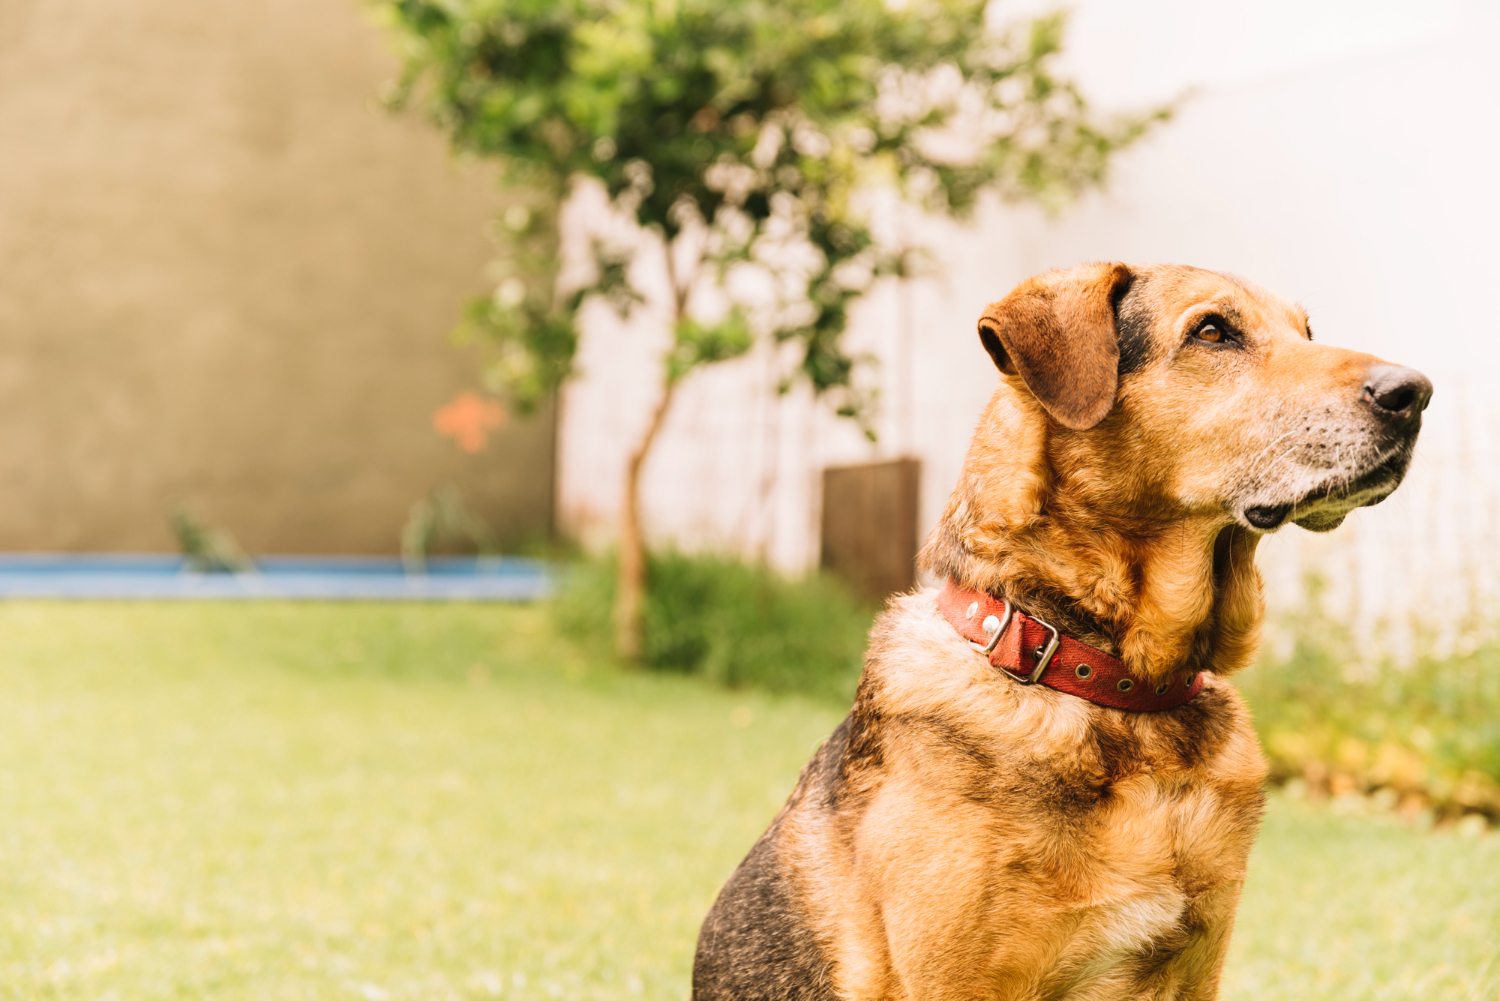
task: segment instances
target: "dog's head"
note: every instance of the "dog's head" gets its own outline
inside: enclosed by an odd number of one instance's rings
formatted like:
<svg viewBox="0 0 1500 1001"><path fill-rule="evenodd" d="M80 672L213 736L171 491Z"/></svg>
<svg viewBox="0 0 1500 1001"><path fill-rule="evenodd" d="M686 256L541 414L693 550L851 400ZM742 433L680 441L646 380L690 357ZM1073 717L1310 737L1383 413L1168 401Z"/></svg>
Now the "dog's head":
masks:
<svg viewBox="0 0 1500 1001"><path fill-rule="evenodd" d="M983 313L979 338L1004 376L975 434L962 479L921 557L930 573L1014 599L1026 610L1054 617L1087 642L1109 646L1145 677L1163 676L1184 665L1234 671L1252 657L1264 606L1253 556L1259 538L1289 521L1318 532L1335 528L1354 507L1378 503L1396 487L1407 468L1432 386L1420 373L1362 354L1313 342L1305 311L1240 278L1187 267L1102 264L1049 273L1027 281Z"/></svg>
<svg viewBox="0 0 1500 1001"><path fill-rule="evenodd" d="M1363 354L1314 342L1305 311L1238 277L1182 266L1102 264L1049 273L1029 280L987 310L979 322L980 339L1014 392L1035 401L1053 421L1054 471L1095 502L1129 519L1165 520L1215 515L1256 532L1272 531L1288 521L1318 532L1335 528L1353 508L1379 503L1404 477L1432 387L1421 373Z"/></svg>

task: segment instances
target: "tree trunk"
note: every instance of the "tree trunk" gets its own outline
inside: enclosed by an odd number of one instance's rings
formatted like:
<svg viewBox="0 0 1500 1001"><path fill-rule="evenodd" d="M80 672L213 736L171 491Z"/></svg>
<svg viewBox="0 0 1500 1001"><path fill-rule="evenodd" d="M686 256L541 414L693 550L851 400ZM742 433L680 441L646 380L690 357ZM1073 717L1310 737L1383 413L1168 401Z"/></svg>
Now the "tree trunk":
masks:
<svg viewBox="0 0 1500 1001"><path fill-rule="evenodd" d="M644 436L628 461L622 505L616 588L612 616L616 654L626 661L639 663L644 653L644 609L647 581L646 554L640 518L640 483L641 471L673 401L677 381L666 378L663 392ZM670 240L664 243L666 269L671 290L673 330L684 315L688 291L677 281Z"/></svg>
<svg viewBox="0 0 1500 1001"><path fill-rule="evenodd" d="M632 662L639 662L644 652L644 606L646 582L646 555L640 520L640 474L653 442L664 422L675 392L676 382L668 382L654 412L647 432L628 462L622 510L616 590L613 612L613 620L616 652L622 658Z"/></svg>

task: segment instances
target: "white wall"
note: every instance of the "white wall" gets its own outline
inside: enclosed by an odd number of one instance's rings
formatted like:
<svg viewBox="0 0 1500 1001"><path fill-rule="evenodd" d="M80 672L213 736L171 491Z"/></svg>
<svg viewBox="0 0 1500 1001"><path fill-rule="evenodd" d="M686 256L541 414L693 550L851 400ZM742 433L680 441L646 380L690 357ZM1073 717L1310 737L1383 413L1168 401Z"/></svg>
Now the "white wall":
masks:
<svg viewBox="0 0 1500 1001"><path fill-rule="evenodd" d="M995 374L973 331L980 310L1030 273L1087 260L1174 261L1239 272L1308 307L1319 340L1360 348L1425 370L1438 386L1412 476L1390 502L1358 513L1328 538L1287 528L1261 548L1276 601L1295 603L1303 570L1314 566L1331 579L1334 608L1370 636L1386 628L1398 647L1410 648L1412 611L1448 639L1500 586L1500 410L1489 384L1500 357L1492 299L1500 272L1500 192L1495 184L1500 73L1492 53L1500 36L1500 17L1482 4L1142 0L1128 4L1097 1L1076 5L1066 66L1102 107L1139 107L1197 87L1175 120L1119 159L1110 186L1052 220L1029 208L989 206L969 229L883 212L882 225L918 232L938 254L937 274L905 286L877 288L854 315L851 342L882 360L873 373L886 404L875 446L798 392L777 401L765 353L704 372L685 385L645 478L646 521L655 540L740 549L795 571L817 560L818 471L825 465L913 452L924 460L923 530L935 520L956 477L974 420L994 386ZM568 390L561 439L560 510L564 524L597 543L612 533L625 449L642 428L651 399L646 374L660 348L643 316L630 333L591 323L581 352L584 376Z"/></svg>

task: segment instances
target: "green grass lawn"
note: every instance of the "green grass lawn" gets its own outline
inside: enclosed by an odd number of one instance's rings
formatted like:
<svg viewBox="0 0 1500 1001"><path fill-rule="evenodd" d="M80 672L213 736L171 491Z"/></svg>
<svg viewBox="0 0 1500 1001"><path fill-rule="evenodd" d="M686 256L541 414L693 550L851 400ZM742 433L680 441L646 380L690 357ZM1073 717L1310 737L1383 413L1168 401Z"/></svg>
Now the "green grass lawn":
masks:
<svg viewBox="0 0 1500 1001"><path fill-rule="evenodd" d="M784 798L804 758L841 715L830 703L721 691L695 679L627 674L592 662L554 636L544 611L490 606L3 603L0 615L0 997L33 998L685 998L695 928L718 886ZM1254 861L1224 991L1232 999L1497 998L1500 987L1500 838L1462 839L1275 799Z"/></svg>

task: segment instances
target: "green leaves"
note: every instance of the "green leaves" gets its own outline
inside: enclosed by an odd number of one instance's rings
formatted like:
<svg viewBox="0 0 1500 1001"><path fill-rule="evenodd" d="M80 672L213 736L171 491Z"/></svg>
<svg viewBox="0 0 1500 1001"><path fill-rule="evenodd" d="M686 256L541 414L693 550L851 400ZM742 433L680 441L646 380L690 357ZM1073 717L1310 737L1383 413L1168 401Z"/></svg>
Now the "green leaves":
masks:
<svg viewBox="0 0 1500 1001"><path fill-rule="evenodd" d="M888 184L934 213L966 216L986 193L1056 206L1103 178L1110 156L1167 114L1166 108L1113 121L1097 121L1072 85L1051 75L1048 62L1061 48L1065 19L1056 14L998 34L985 23L988 0L910 0L898 8L885 0L375 0L374 8L401 44L405 70L392 103L420 102L457 148L499 161L505 177L546 201L549 221L576 177L597 178L616 211L675 246L687 228L708 233L704 246L734 245L733 254L706 250L681 277L675 313L682 312L701 273L733 256L767 270L801 307L784 309L763 333L805 346L798 372L819 394L837 391L840 411L863 412L851 389L855 362L840 346L851 304L888 268L857 205L859 190ZM506 236L504 281L523 276L529 291L524 305L476 305L467 323L492 340L498 356L486 371L522 405L570 373L576 309L590 296L602 296L623 313L640 297L626 279L628 259L600 263L595 284L567 295L556 289L558 243L531 232ZM694 367L742 354L751 336L743 324L709 329L678 314L667 379L677 381ZM660 245L643 239L635 251Z"/></svg>
<svg viewBox="0 0 1500 1001"><path fill-rule="evenodd" d="M742 355L752 347L754 341L742 310L734 309L718 324L707 327L690 317L683 318L676 324L673 348L667 359L667 379L669 384L676 382L700 365L728 360Z"/></svg>
<svg viewBox="0 0 1500 1001"><path fill-rule="evenodd" d="M485 349L481 380L487 390L509 398L517 411L523 414L530 413L571 374L578 337L574 310L543 311L527 301L511 306L491 296L470 301L454 337L461 345L480 345Z"/></svg>

